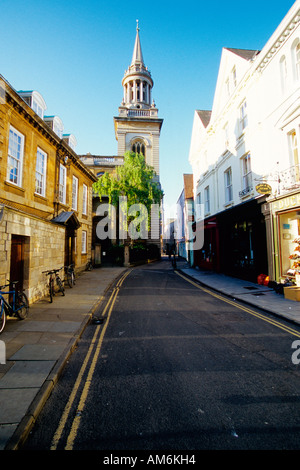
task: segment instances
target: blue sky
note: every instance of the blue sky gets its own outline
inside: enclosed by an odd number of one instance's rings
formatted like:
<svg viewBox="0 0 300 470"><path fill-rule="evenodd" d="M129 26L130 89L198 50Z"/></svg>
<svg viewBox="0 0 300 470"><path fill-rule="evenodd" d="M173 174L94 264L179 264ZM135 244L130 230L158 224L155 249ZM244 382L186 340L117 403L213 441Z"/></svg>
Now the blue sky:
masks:
<svg viewBox="0 0 300 470"><path fill-rule="evenodd" d="M200 0L172 1L157 0L136 2L92 0L72 1L1 0L0 7L1 29L0 62L0 73L17 90L38 90L48 104L46 114L59 116L63 121L66 133L72 133L77 137L77 154L117 155L117 145L114 132L113 117L118 115L118 108L124 95L121 84L124 73L131 61L136 32L136 19L139 20L141 44L145 64L150 69L154 82L153 95L160 117L164 119L160 141L160 178L165 194L165 203L168 207L176 203L183 186L183 173L192 173L188 158L194 113L195 109L211 109L221 55L222 47L249 49L261 49L294 3L294 0L253 0L247 3L234 0L209 2Z"/></svg>

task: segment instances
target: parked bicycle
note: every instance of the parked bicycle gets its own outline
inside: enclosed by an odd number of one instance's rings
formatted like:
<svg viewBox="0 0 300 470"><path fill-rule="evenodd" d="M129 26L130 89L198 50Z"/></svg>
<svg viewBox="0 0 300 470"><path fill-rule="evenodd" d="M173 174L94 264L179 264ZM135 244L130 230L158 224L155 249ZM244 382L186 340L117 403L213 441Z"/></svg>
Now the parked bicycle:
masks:
<svg viewBox="0 0 300 470"><path fill-rule="evenodd" d="M86 266L86 270L89 271L91 271L93 268L92 259L90 259L87 264Z"/></svg>
<svg viewBox="0 0 300 470"><path fill-rule="evenodd" d="M0 333L2 332L5 326L6 322L6 316L12 316L17 317L21 320L25 319L28 314L29 305L28 300L26 294L22 291L18 291L16 288L18 281L9 282L8 280L9 284L0 286ZM7 288L11 288L7 291L2 290ZM9 297L6 299L4 295ZM12 288L9 287L12 285Z"/></svg>
<svg viewBox="0 0 300 470"><path fill-rule="evenodd" d="M75 284L75 275L74 264L72 264L68 266L65 266L65 269L66 279L69 286L71 289Z"/></svg>
<svg viewBox="0 0 300 470"><path fill-rule="evenodd" d="M51 303L53 302L53 298L55 295L55 280L58 287L58 292L60 291L64 297L65 291L62 280L61 279L58 273L63 267L61 267L61 268L42 272L49 276L49 280L48 285L49 290L50 302Z"/></svg>

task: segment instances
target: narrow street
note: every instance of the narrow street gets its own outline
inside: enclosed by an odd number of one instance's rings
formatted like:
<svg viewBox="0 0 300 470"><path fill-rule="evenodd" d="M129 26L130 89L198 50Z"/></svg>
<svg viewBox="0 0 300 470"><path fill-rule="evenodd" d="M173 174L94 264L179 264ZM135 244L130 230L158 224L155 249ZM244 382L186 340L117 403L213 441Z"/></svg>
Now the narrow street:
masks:
<svg viewBox="0 0 300 470"><path fill-rule="evenodd" d="M175 450L300 449L300 367L292 363L292 342L299 338L300 328L224 297L190 282L173 269L169 260L129 269L115 286L110 290L97 316L100 320L89 325L22 450L147 450L168 451Z"/></svg>

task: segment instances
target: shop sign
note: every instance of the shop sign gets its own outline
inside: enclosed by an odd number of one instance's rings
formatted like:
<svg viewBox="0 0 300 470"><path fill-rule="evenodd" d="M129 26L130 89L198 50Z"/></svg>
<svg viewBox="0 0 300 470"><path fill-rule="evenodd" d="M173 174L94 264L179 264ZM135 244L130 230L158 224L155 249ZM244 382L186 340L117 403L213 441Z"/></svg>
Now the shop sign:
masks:
<svg viewBox="0 0 300 470"><path fill-rule="evenodd" d="M265 183L261 183L261 184L256 185L255 190L260 194L271 194L272 192L272 188L269 184Z"/></svg>
<svg viewBox="0 0 300 470"><path fill-rule="evenodd" d="M300 194L294 194L296 195L289 196L276 201L272 203L272 210L275 211L290 209L300 206Z"/></svg>

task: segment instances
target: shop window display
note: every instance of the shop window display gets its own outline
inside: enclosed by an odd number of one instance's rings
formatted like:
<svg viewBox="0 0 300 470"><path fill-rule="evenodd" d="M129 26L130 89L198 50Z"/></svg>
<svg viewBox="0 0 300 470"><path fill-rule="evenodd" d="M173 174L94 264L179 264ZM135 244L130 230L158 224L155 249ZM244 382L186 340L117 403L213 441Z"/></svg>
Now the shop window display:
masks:
<svg viewBox="0 0 300 470"><path fill-rule="evenodd" d="M281 231L280 235L281 257L281 276L297 276L300 272L300 211L294 211L280 215L280 225Z"/></svg>
<svg viewBox="0 0 300 470"><path fill-rule="evenodd" d="M293 241L293 242L295 246L294 251L289 257L293 264L292 263L292 268L288 271L292 272L290 273L296 276L300 274L300 237L296 237Z"/></svg>

